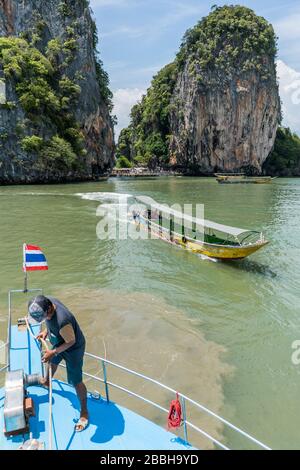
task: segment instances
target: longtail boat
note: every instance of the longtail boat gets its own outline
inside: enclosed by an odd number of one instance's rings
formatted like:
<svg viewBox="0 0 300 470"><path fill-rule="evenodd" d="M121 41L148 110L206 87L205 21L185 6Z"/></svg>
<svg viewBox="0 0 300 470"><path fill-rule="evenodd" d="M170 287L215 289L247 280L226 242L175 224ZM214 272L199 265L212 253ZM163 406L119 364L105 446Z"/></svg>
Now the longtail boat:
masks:
<svg viewBox="0 0 300 470"><path fill-rule="evenodd" d="M227 173L229 174L223 173L217 173L215 174L217 182L223 184L229 184L242 183L246 184L250 183L255 184L260 184L271 183L274 178L275 180L275 177L267 176L248 176L242 173L237 174Z"/></svg>
<svg viewBox="0 0 300 470"><path fill-rule="evenodd" d="M217 223L204 219L196 218L173 209L157 203L151 198L144 196L135 197L137 203L143 203L147 209L133 215L134 223L144 225L154 235L161 239L181 246L188 249L193 252L212 258L223 260L240 260L254 253L269 243L264 237L263 233L258 231L233 227Z"/></svg>

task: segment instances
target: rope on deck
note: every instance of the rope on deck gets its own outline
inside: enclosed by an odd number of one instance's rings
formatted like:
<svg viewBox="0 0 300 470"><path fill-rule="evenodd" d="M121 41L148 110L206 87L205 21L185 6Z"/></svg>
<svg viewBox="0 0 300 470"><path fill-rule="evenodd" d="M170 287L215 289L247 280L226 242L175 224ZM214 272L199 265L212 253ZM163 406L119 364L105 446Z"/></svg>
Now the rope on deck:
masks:
<svg viewBox="0 0 300 470"><path fill-rule="evenodd" d="M50 362L49 365L49 408L49 450L52 450L52 434L53 436L52 427L52 366Z"/></svg>
<svg viewBox="0 0 300 470"><path fill-rule="evenodd" d="M49 378L49 450L52 450L52 436L53 432L52 427L52 369L51 364L50 362L48 366ZM36 340L36 336L33 333L28 321L28 317L25 317L25 320L27 328L29 332L29 333L34 340ZM42 344L46 350L49 350L49 347L47 343L44 339L40 338L39 340Z"/></svg>

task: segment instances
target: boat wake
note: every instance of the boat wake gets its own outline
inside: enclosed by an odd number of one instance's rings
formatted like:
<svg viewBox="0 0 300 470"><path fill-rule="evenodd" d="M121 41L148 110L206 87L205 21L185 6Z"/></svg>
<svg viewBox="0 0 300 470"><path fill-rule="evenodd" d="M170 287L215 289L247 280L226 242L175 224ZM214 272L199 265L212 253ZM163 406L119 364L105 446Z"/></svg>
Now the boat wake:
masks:
<svg viewBox="0 0 300 470"><path fill-rule="evenodd" d="M202 254L198 254L198 258L204 261L210 261L216 263L220 262L221 261L215 258L212 258Z"/></svg>
<svg viewBox="0 0 300 470"><path fill-rule="evenodd" d="M84 200L98 201L101 202L108 202L110 201L115 203L119 200L122 204L122 198L127 198L132 197L132 195L124 193L106 192L92 192L88 193L75 193L74 195L79 197Z"/></svg>
<svg viewBox="0 0 300 470"><path fill-rule="evenodd" d="M72 196L72 194L63 193L49 192L0 192L0 197L3 196L9 197L22 196L47 196L59 196L61 197Z"/></svg>

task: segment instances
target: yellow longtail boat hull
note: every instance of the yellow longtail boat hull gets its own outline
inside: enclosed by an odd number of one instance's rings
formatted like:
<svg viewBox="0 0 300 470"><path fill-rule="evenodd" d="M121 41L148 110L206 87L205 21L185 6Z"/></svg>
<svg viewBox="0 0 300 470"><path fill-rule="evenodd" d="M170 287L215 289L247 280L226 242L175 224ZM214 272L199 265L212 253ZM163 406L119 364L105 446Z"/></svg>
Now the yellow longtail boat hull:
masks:
<svg viewBox="0 0 300 470"><path fill-rule="evenodd" d="M219 182L217 183L226 184L242 183L247 184L251 183L254 184L262 184L271 183L274 178L270 177L271 176L259 177L252 177L244 175L226 175L216 174L216 180Z"/></svg>
<svg viewBox="0 0 300 470"><path fill-rule="evenodd" d="M173 239L176 243L192 251L212 258L226 260L237 260L242 259L254 253L270 242L266 241L258 242L252 245L242 246L225 246L206 243L197 242L192 242L188 241L184 243L179 239Z"/></svg>
<svg viewBox="0 0 300 470"><path fill-rule="evenodd" d="M201 254L211 258L223 260L241 260L254 253L269 243L270 242L265 240L261 241L258 241L255 243L247 245L234 246L213 244L205 242L202 242L198 240L196 242L188 240L185 242L182 241L182 238L175 235L172 242L195 253ZM159 231L154 231L156 232L152 232L156 237L162 240L170 243L170 239L166 238L164 235L159 233ZM132 222L136 225L141 226L140 223ZM145 230L147 230L146 226L142 225Z"/></svg>

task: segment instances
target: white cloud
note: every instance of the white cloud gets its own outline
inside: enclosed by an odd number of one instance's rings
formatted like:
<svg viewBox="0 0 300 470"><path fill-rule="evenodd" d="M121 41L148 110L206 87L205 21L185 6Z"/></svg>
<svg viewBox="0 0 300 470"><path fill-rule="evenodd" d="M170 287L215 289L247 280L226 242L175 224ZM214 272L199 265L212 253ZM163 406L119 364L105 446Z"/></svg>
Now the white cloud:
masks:
<svg viewBox="0 0 300 470"><path fill-rule="evenodd" d="M119 89L114 92L114 108L113 113L117 115L118 120L118 124L115 128L116 140L118 139L120 132L123 128L128 126L130 119L130 112L132 107L141 99L143 94L145 94L146 90L138 88L122 88L124 89Z"/></svg>
<svg viewBox="0 0 300 470"><path fill-rule="evenodd" d="M296 71L281 60L277 60L277 71L279 82L280 94L282 102L283 112L283 125L290 127L294 131L300 134L300 73Z"/></svg>

